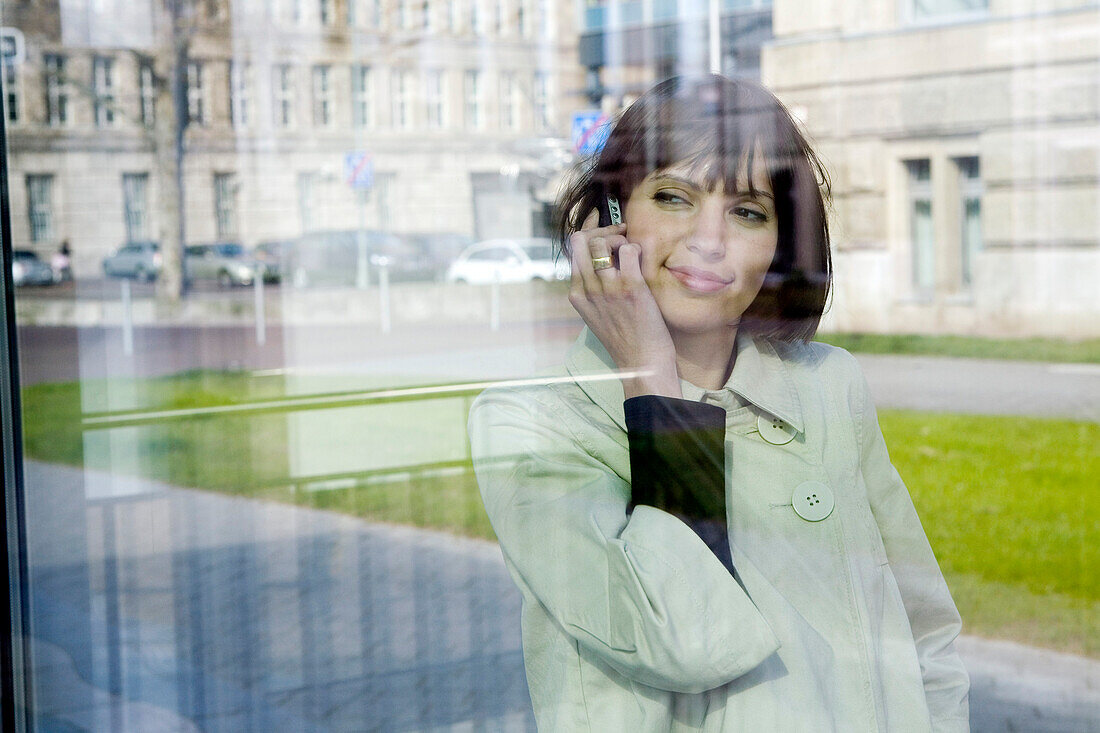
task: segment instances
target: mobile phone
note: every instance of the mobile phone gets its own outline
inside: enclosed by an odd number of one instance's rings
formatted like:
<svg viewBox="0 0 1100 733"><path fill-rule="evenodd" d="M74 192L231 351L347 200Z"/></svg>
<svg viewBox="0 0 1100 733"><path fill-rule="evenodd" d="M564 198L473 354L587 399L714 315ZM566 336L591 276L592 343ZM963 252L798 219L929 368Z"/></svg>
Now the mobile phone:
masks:
<svg viewBox="0 0 1100 733"><path fill-rule="evenodd" d="M605 197L605 202L598 207L599 215L598 226L603 227L622 224L622 214L620 205L617 197L610 195Z"/></svg>

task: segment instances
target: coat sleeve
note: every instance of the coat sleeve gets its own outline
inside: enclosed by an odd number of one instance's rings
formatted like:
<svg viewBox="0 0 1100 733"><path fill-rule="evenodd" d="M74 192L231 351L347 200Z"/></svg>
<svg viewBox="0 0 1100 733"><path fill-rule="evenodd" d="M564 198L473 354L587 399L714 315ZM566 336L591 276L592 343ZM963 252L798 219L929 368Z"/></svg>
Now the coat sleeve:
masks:
<svg viewBox="0 0 1100 733"><path fill-rule="evenodd" d="M584 448L568 422L572 420L530 393L486 391L471 407L469 430L474 466L487 512L517 583L531 593L571 637L625 676L656 689L694 693L720 686L754 668L778 648L778 640L751 600L702 540L680 520L651 506L638 505L628 518L626 510L630 494L629 484Z"/></svg>
<svg viewBox="0 0 1100 733"><path fill-rule="evenodd" d="M867 383L860 372L858 380L862 405L861 426L861 468L875 519L883 539L888 561L896 579L911 627L923 678L926 699L935 731L969 731L968 699L969 677L956 650L955 641L961 630L961 620L905 485L890 460Z"/></svg>

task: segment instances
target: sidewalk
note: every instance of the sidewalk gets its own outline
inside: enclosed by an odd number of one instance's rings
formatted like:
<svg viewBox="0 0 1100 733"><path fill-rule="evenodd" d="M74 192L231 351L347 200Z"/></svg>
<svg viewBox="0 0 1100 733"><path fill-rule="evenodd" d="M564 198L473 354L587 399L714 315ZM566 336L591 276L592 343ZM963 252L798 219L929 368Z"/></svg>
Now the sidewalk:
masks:
<svg viewBox="0 0 1100 733"><path fill-rule="evenodd" d="M534 730L523 672L519 633L519 598L495 544L424 530L373 523L334 513L215 494L28 461L26 468L29 556L36 637L31 643L41 722L114 732L290 730ZM1100 662L1012 644L964 637L959 646L972 676L971 713L974 732L1100 730Z"/></svg>

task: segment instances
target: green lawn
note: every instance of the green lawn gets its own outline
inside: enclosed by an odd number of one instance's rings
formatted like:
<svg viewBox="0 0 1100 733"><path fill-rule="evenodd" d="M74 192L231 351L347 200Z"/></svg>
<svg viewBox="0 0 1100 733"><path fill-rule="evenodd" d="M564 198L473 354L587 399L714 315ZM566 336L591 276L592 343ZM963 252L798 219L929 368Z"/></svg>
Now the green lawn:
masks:
<svg viewBox="0 0 1100 733"><path fill-rule="evenodd" d="M928 355L1034 361L1100 363L1100 339L1071 340L1042 338L1000 339L980 337L901 334L832 333L819 333L814 339L860 353Z"/></svg>
<svg viewBox="0 0 1100 733"><path fill-rule="evenodd" d="M461 395L430 399L348 393L387 386L385 380L271 378L239 373L196 372L178 377L152 380L37 385L23 390L25 452L32 458L150 477L180 485L309 505L384 521L440 528L476 537L492 538L466 455L465 416L470 397ZM1095 500L1096 475L1100 475L1100 425L1060 420L882 411L881 421L896 467L907 482L970 634L1004 638L1100 657L1100 503ZM132 414L123 426L104 429L81 421L121 411L175 410L236 404L249 405L248 411L204 417ZM317 404L270 404L264 402L309 393L354 400L332 410Z"/></svg>

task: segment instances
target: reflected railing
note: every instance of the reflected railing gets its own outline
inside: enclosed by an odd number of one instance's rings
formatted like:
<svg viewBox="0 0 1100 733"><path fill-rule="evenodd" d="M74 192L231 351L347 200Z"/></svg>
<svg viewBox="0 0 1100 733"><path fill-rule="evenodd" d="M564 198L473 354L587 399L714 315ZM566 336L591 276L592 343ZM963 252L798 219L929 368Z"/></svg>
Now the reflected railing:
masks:
<svg viewBox="0 0 1100 733"><path fill-rule="evenodd" d="M116 471L28 461L29 515L44 517L67 503L58 495L82 491L80 531L59 541L73 546L67 554L41 532L33 533L30 554L35 627L32 645L40 694L34 711L41 728L90 725L95 730L431 730L458 725L464 729L534 730L519 640L519 598L494 543L460 534L491 535L478 500L467 447L466 456L419 464L285 477L249 488L247 497L185 488L158 479L120 476ZM98 433L143 430L155 439L158 426L224 418L288 417L304 411L458 402L462 416L487 382L299 396L192 408L86 412L81 427L86 436ZM384 484L405 494L405 507L356 503L352 496ZM441 524L431 506L450 502L447 532L415 525ZM439 486L442 479L459 488L446 495L412 496ZM76 523L71 518L54 522L61 529ZM281 501L257 501L255 496L277 496ZM64 556L82 558L81 562L58 562Z"/></svg>

